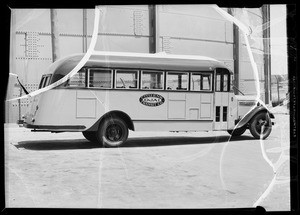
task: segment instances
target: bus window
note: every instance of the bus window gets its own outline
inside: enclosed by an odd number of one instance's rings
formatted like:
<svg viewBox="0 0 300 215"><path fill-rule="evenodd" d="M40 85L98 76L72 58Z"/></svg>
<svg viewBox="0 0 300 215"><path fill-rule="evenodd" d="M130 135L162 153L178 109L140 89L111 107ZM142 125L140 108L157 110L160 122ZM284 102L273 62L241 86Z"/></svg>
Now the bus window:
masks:
<svg viewBox="0 0 300 215"><path fill-rule="evenodd" d="M39 89L41 88L45 88L44 87L49 85L51 77L51 73L49 76L49 74L47 75L43 75L39 85Z"/></svg>
<svg viewBox="0 0 300 215"><path fill-rule="evenodd" d="M216 106L216 113L215 118L216 116L215 120L216 122L220 122L220 106Z"/></svg>
<svg viewBox="0 0 300 215"><path fill-rule="evenodd" d="M228 91L228 80L229 82L228 78L228 74L223 74L223 91L226 92Z"/></svg>
<svg viewBox="0 0 300 215"><path fill-rule="evenodd" d="M211 90L211 75L202 75L202 86L201 90Z"/></svg>
<svg viewBox="0 0 300 215"><path fill-rule="evenodd" d="M43 75L39 85L39 89L41 89L42 88L44 84L45 78Z"/></svg>
<svg viewBox="0 0 300 215"><path fill-rule="evenodd" d="M66 86L71 87L84 87L86 86L85 81L86 78L85 74L85 70L79 70L81 71L77 71L79 72L77 73L71 78L70 78L66 84Z"/></svg>
<svg viewBox="0 0 300 215"><path fill-rule="evenodd" d="M48 86L50 81L51 75L47 75L45 78L45 80L43 86L44 87Z"/></svg>
<svg viewBox="0 0 300 215"><path fill-rule="evenodd" d="M217 68L216 71L216 85L215 90L217 91L226 92L230 91L230 79L231 79L229 75L230 75L229 71L227 69L221 68Z"/></svg>
<svg viewBox="0 0 300 215"><path fill-rule="evenodd" d="M112 72L111 70L103 69L90 69L89 72L89 87L102 88L112 88Z"/></svg>
<svg viewBox="0 0 300 215"><path fill-rule="evenodd" d="M224 106L223 109L223 122L226 122L227 120L227 110L228 112L227 108L228 110L227 106Z"/></svg>
<svg viewBox="0 0 300 215"><path fill-rule="evenodd" d="M142 84L141 83L142 89L163 89L164 87L164 73L159 71L142 71L142 76L141 80Z"/></svg>
<svg viewBox="0 0 300 215"><path fill-rule="evenodd" d="M230 91L233 92L234 78L233 74L231 75L230 76Z"/></svg>
<svg viewBox="0 0 300 215"><path fill-rule="evenodd" d="M138 71L130 70L116 70L116 88L122 88L137 89L138 87L137 82L138 84Z"/></svg>
<svg viewBox="0 0 300 215"><path fill-rule="evenodd" d="M221 91L221 74L218 74L217 72L216 77L216 91Z"/></svg>
<svg viewBox="0 0 300 215"><path fill-rule="evenodd" d="M201 74L194 74L193 72L191 79L191 90L194 91L200 91L201 81Z"/></svg>
<svg viewBox="0 0 300 215"><path fill-rule="evenodd" d="M167 90L187 90L188 86L188 73L178 72L168 72L167 75Z"/></svg>
<svg viewBox="0 0 300 215"><path fill-rule="evenodd" d="M47 85L49 78L48 76L45 76L44 80L43 87L47 86Z"/></svg>
<svg viewBox="0 0 300 215"><path fill-rule="evenodd" d="M212 78L210 77L213 75L209 74L193 73L191 79L191 90L194 91L207 90L211 91L212 88L211 83Z"/></svg>

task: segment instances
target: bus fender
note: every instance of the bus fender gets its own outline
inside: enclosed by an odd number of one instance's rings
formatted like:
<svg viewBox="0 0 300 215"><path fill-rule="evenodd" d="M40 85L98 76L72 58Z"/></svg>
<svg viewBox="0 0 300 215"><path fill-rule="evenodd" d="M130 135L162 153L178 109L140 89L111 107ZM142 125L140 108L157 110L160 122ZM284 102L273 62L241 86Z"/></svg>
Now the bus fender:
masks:
<svg viewBox="0 0 300 215"><path fill-rule="evenodd" d="M236 128L236 129L240 128L244 126L251 121L252 118L257 114L261 112L268 112L270 117L270 118L274 119L275 118L274 115L263 106L256 106L255 108L248 113L240 120L236 120L235 124L237 125Z"/></svg>
<svg viewBox="0 0 300 215"><path fill-rule="evenodd" d="M121 111L115 110L108 112L104 114L101 118L97 120L97 122L92 125L87 131L97 131L102 120L108 117L112 117L112 116L121 118L127 125L130 130L134 131L134 125L131 118L125 113Z"/></svg>

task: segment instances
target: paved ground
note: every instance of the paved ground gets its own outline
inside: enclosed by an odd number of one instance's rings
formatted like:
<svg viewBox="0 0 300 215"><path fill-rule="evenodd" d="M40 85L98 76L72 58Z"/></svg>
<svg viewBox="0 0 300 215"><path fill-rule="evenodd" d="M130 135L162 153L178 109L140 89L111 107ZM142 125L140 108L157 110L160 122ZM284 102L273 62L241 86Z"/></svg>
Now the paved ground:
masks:
<svg viewBox="0 0 300 215"><path fill-rule="evenodd" d="M289 173L289 160L283 158L288 158L289 136L289 115L275 114L276 122L270 137L262 143L258 140L254 140L248 130L243 136L229 140L230 136L225 132L170 133L131 132L126 146L119 148L102 148L85 140L81 133L35 133L13 124L5 124L5 137L6 203L7 207L18 207L101 208L205 208L252 207L257 200L267 210L290 210ZM264 200L260 198L270 184L274 176L271 166L263 157L261 146L265 147L264 151L273 164L281 164L276 166L277 170L276 182Z"/></svg>

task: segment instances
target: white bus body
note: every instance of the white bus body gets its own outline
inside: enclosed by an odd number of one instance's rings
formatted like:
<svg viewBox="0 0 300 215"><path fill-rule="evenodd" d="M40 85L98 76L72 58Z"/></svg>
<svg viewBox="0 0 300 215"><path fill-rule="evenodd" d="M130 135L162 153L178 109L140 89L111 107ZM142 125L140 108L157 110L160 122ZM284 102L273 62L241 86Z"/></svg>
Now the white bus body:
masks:
<svg viewBox="0 0 300 215"><path fill-rule="evenodd" d="M269 113L263 106L257 105L254 98L243 96L235 96L230 86L233 78L232 72L220 62L212 58L192 56L183 56L160 54L140 54L99 52L92 56L83 68L69 80L60 86L36 96L32 100L28 111L24 117L24 126L36 130L49 131L53 132L72 131L82 132L87 139L102 143L106 146L119 146L126 141L128 134L128 129L136 131L201 131L224 130L233 135L241 135L248 127L255 138L265 138L270 134L272 125L270 118L274 118L273 114ZM66 57L54 63L49 69L49 74L43 76L40 85L40 89L58 80L70 72L82 58L83 54ZM251 112L248 111L255 106Z"/></svg>

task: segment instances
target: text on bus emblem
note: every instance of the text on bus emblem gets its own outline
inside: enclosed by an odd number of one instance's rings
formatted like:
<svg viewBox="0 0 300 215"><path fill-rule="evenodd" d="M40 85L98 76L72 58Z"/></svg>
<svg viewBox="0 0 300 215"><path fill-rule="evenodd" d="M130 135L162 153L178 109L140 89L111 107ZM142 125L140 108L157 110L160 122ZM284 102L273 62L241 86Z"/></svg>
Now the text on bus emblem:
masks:
<svg viewBox="0 0 300 215"><path fill-rule="evenodd" d="M142 96L141 96L139 100L141 104L148 106L155 107L160 105L164 103L165 100L161 95L157 94L146 94Z"/></svg>

